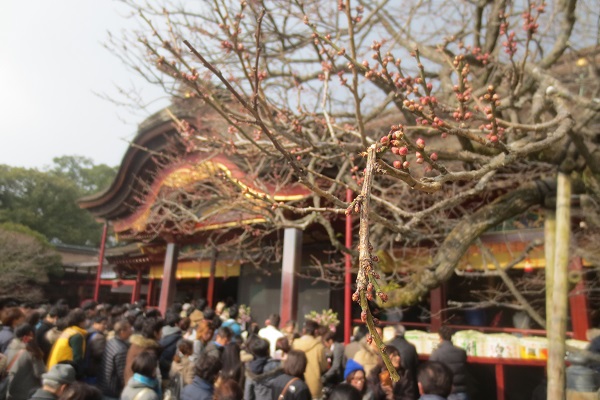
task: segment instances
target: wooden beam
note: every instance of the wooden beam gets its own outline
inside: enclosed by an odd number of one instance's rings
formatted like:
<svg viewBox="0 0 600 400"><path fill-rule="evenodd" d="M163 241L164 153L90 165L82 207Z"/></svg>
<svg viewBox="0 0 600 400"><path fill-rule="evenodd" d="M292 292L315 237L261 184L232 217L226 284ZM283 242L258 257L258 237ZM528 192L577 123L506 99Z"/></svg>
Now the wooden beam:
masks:
<svg viewBox="0 0 600 400"><path fill-rule="evenodd" d="M297 290L298 292L296 272L300 269L302 246L302 231L295 228L286 228L284 232L283 257L282 268L280 307L281 322L285 323L290 320L296 320L297 316Z"/></svg>
<svg viewBox="0 0 600 400"><path fill-rule="evenodd" d="M580 257L576 257L571 261L569 270L574 271L580 275L579 280L569 295L570 310L573 333L574 333L574 339L581 340L587 340L587 332L590 326L589 317L589 308L586 293L585 281L583 271L582 260Z"/></svg>
<svg viewBox="0 0 600 400"><path fill-rule="evenodd" d="M163 278L161 288L159 303L159 310L164 317L166 315L166 311L173 301L175 297L176 287L176 276L178 253L178 247L176 243L168 243L166 248L163 272Z"/></svg>
<svg viewBox="0 0 600 400"><path fill-rule="evenodd" d="M94 301L97 302L99 301L99 297L100 285L102 270L104 259L105 250L107 234L108 230L108 222L105 222L104 224L101 242L97 271L96 276L96 280L94 294Z"/></svg>

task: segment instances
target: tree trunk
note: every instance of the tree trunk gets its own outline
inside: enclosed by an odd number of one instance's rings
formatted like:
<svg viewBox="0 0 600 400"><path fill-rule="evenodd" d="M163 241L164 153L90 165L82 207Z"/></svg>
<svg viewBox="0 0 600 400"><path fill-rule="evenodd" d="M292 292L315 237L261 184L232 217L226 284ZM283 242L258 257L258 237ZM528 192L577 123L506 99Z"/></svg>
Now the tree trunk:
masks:
<svg viewBox="0 0 600 400"><path fill-rule="evenodd" d="M565 342L568 295L568 286L567 271L569 259L570 227L570 212L571 184L570 177L563 173L559 173L557 183L556 224L556 237L554 257L554 264L551 325L552 329L548 331L549 347L548 370L548 400L565 400Z"/></svg>
<svg viewBox="0 0 600 400"><path fill-rule="evenodd" d="M551 331L552 303L552 297L554 281L554 255L556 243L556 211L548 208L545 212L544 229L544 242L545 258L546 262L545 267L546 304L546 329L547 335Z"/></svg>

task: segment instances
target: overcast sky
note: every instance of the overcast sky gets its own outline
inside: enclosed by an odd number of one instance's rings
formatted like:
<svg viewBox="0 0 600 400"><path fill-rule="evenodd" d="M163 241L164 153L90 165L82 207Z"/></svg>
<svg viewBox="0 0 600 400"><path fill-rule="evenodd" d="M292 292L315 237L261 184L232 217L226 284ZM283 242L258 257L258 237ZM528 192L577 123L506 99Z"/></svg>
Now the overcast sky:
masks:
<svg viewBox="0 0 600 400"><path fill-rule="evenodd" d="M129 10L114 0L0 0L0 164L32 168L50 165L54 157L65 155L79 155L91 158L97 164L119 165L129 142L135 136L137 124L148 114L134 114L129 110L98 97L94 92L107 94L112 97L118 97L116 86L129 87L141 87L144 98L148 102L161 97L159 90L145 83L101 45L108 39L107 30L117 34L124 28L133 26L134 22L123 17ZM151 107L152 113L167 104L163 97Z"/></svg>

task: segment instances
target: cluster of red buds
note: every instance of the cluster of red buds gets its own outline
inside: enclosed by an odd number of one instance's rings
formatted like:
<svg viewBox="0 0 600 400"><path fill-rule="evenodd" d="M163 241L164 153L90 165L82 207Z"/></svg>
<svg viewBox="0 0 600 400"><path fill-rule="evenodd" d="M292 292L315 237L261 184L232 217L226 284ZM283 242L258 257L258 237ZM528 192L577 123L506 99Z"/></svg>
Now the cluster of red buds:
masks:
<svg viewBox="0 0 600 400"><path fill-rule="evenodd" d="M486 137L490 142L495 143L503 138L505 129L497 124L495 115L497 107L501 105L499 94L496 93L493 85L489 85L486 93L479 99L490 104L484 108L483 111L486 118L489 122L480 126L480 130L488 131Z"/></svg>
<svg viewBox="0 0 600 400"><path fill-rule="evenodd" d="M229 41L227 40L223 40L221 43L221 48L225 49L227 54L228 54L234 49L234 45Z"/></svg>
<svg viewBox="0 0 600 400"><path fill-rule="evenodd" d="M523 30L527 32L529 39L538 31L539 25L537 22L538 17L545 12L545 3L543 2L538 6L534 1L530 6L530 10L536 10L538 15L534 17L531 11L524 11L521 16L523 20Z"/></svg>

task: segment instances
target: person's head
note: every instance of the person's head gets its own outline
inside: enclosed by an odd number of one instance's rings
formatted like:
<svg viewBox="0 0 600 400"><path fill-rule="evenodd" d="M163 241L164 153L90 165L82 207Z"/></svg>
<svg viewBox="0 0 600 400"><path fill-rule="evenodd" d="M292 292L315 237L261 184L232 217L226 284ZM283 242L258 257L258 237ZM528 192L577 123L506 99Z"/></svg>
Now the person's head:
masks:
<svg viewBox="0 0 600 400"><path fill-rule="evenodd" d="M54 324L56 323L59 313L58 307L54 306L52 306L48 311L43 319L47 322Z"/></svg>
<svg viewBox="0 0 600 400"><path fill-rule="evenodd" d="M126 319L121 319L117 321L116 321L113 327L115 335L115 336L124 341L128 340L132 333L132 327L128 320Z"/></svg>
<svg viewBox="0 0 600 400"><path fill-rule="evenodd" d="M72 326L83 328L85 327L86 320L86 316L85 312L81 309L75 309L70 311L66 318L68 327L74 327Z"/></svg>
<svg viewBox="0 0 600 400"><path fill-rule="evenodd" d="M92 327L95 331L100 332L105 332L107 328L107 322L108 320L106 316L101 315L97 314L93 319Z"/></svg>
<svg viewBox="0 0 600 400"><path fill-rule="evenodd" d="M291 349L290 343L288 338L284 336L277 339L275 348L276 350L280 350L285 354L289 353Z"/></svg>
<svg viewBox="0 0 600 400"><path fill-rule="evenodd" d="M210 341L214 334L214 330L212 327L210 320L203 319L205 320L200 321L196 331L196 339L199 340L205 344L209 342Z"/></svg>
<svg viewBox="0 0 600 400"><path fill-rule="evenodd" d="M76 372L73 366L66 364L59 364L54 365L48 372L42 374L42 385L43 389L59 396L72 384L76 381Z"/></svg>
<svg viewBox="0 0 600 400"><path fill-rule="evenodd" d="M319 328L319 324L315 321L307 319L304 323L303 330L303 334L306 335L315 336Z"/></svg>
<svg viewBox="0 0 600 400"><path fill-rule="evenodd" d="M345 383L341 383L334 388L331 392L328 398L330 400L361 400L363 396L359 390L351 384Z"/></svg>
<svg viewBox="0 0 600 400"><path fill-rule="evenodd" d="M301 351L297 350L290 350L288 353L286 358L283 363L283 372L291 376L299 378L303 378L307 363L307 359L305 353Z"/></svg>
<svg viewBox="0 0 600 400"><path fill-rule="evenodd" d="M222 363L220 359L212 356L206 356L198 359L195 365L195 374L200 378L213 385L219 375L222 368Z"/></svg>
<svg viewBox="0 0 600 400"><path fill-rule="evenodd" d="M276 327L274 328L279 328L279 325L281 321L280 315L276 313L272 313L274 314L270 314L267 321L266 321L265 325L270 325Z"/></svg>
<svg viewBox="0 0 600 400"><path fill-rule="evenodd" d="M368 327L365 325L360 325L356 327L355 327L353 331L353 341L359 342L363 337L365 337L368 332Z"/></svg>
<svg viewBox="0 0 600 400"><path fill-rule="evenodd" d="M239 310L237 305L234 305L228 308L229 319L230 318L234 320L237 319L239 311Z"/></svg>
<svg viewBox="0 0 600 400"><path fill-rule="evenodd" d="M177 351L174 357L174 361L176 362L180 362L185 358L191 356L193 353L193 342L189 340L184 339L180 339L177 343Z"/></svg>
<svg viewBox="0 0 600 400"><path fill-rule="evenodd" d="M81 382L75 382L67 388L63 392L57 400L102 400L103 398L102 392L97 388Z"/></svg>
<svg viewBox="0 0 600 400"><path fill-rule="evenodd" d="M23 311L18 307L10 307L4 309L2 315L2 325L7 326L13 329L25 322L26 317Z"/></svg>
<svg viewBox="0 0 600 400"><path fill-rule="evenodd" d="M154 378L156 376L157 360L156 356L152 352L144 351L136 356L132 364L132 370L133 372L150 378Z"/></svg>
<svg viewBox="0 0 600 400"><path fill-rule="evenodd" d="M162 319L154 318L147 318L144 322L141 328L141 334L146 338L150 339L159 340L162 333L162 329L164 325L164 321Z"/></svg>
<svg viewBox="0 0 600 400"><path fill-rule="evenodd" d="M265 339L260 337L254 336L252 340L249 340L248 347L249 352L256 358L265 358L269 356L270 346L269 342Z"/></svg>
<svg viewBox="0 0 600 400"><path fill-rule="evenodd" d="M220 384L215 390L214 395L214 400L238 400L242 399L244 395L243 391L241 387L237 381L233 379L223 379Z"/></svg>
<svg viewBox="0 0 600 400"><path fill-rule="evenodd" d="M226 306L225 302L221 302L223 301L220 302L219 301L215 307L215 313L217 316L221 316L221 313L222 315L224 311Z"/></svg>
<svg viewBox="0 0 600 400"><path fill-rule="evenodd" d="M432 394L441 396L445 398L450 394L452 387L453 373L444 363L433 361L429 361L420 365L418 369L417 380L420 394Z"/></svg>
<svg viewBox="0 0 600 400"><path fill-rule="evenodd" d="M332 346L335 340L335 333L330 330L329 330L326 332L321 336L322 338L323 343L326 348L328 348Z"/></svg>
<svg viewBox="0 0 600 400"><path fill-rule="evenodd" d="M190 327L191 323L191 319L188 317L183 317L185 318L181 318L178 324L178 327L184 332L186 332Z"/></svg>
<svg viewBox="0 0 600 400"><path fill-rule="evenodd" d="M406 330L404 326L400 324L398 324L394 326L395 332L395 336L400 337L404 337Z"/></svg>
<svg viewBox="0 0 600 400"><path fill-rule="evenodd" d="M178 325L181 319L181 318L180 314L179 314L174 311L169 311L166 313L165 320L165 325L172 327L174 327Z"/></svg>
<svg viewBox="0 0 600 400"><path fill-rule="evenodd" d="M15 337L25 343L27 343L31 342L34 338L34 330L32 326L26 323L20 325L15 328L14 333Z"/></svg>
<svg viewBox="0 0 600 400"><path fill-rule="evenodd" d="M283 328L282 327L282 332L290 334L292 334L295 332L296 328L296 321L294 320L288 320L285 324Z"/></svg>
<svg viewBox="0 0 600 400"><path fill-rule="evenodd" d="M358 389L361 394L365 392L366 386L366 377L364 367L353 359L348 359L344 372L344 381Z"/></svg>
<svg viewBox="0 0 600 400"><path fill-rule="evenodd" d="M223 346L227 345L232 339L233 335L233 331L230 328L226 327L222 327L218 329L217 334L215 340L217 343Z"/></svg>
<svg viewBox="0 0 600 400"><path fill-rule="evenodd" d="M385 351L386 354L388 355L393 366L398 370L402 367L402 363L401 356L399 351L396 347L392 346L386 346Z"/></svg>
<svg viewBox="0 0 600 400"><path fill-rule="evenodd" d="M441 326L439 331L438 334L439 335L441 340L451 341L453 335L453 331L450 327L443 325L445 326Z"/></svg>

